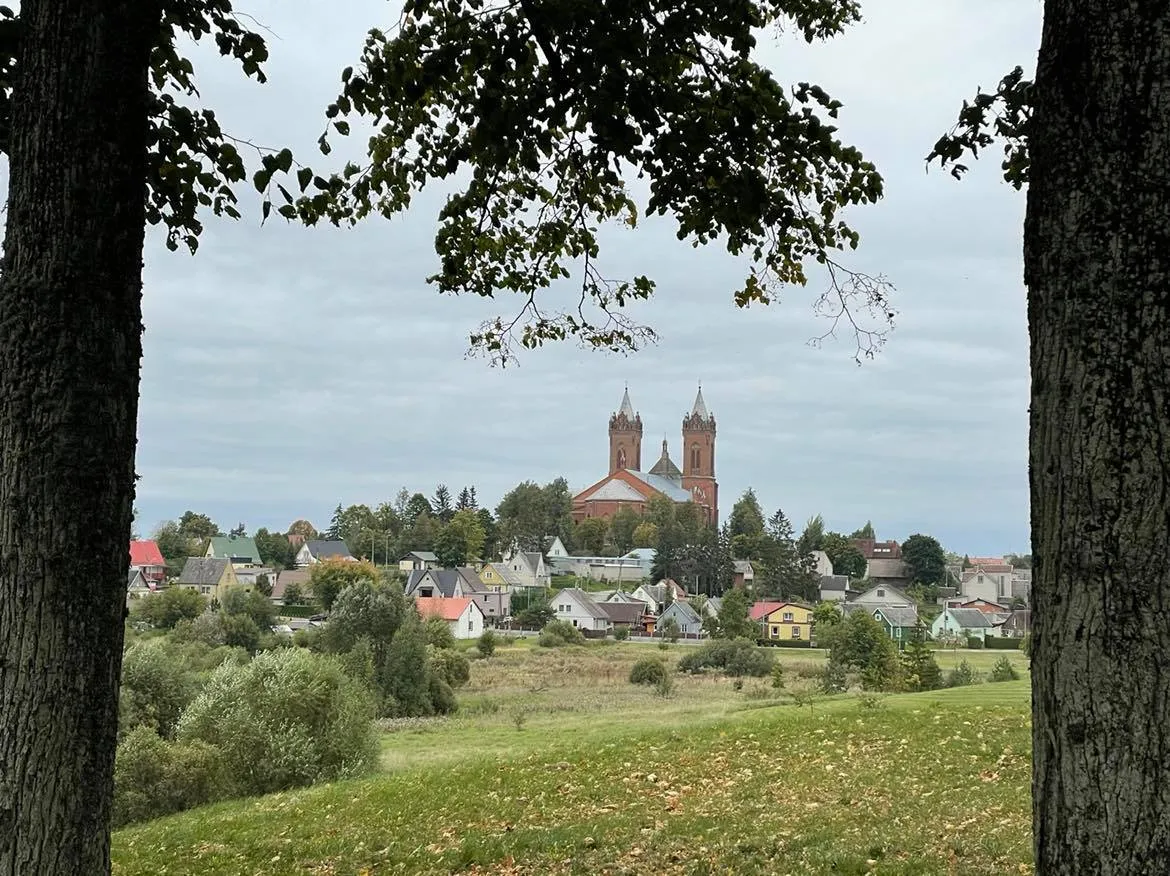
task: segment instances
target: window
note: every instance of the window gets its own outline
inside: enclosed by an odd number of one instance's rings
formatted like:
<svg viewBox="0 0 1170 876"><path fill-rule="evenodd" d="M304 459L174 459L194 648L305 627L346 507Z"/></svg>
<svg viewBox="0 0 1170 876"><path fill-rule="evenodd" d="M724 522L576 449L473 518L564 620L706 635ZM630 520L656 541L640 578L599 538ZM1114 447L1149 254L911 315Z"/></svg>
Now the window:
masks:
<svg viewBox="0 0 1170 876"><path fill-rule="evenodd" d="M902 627L894 627L894 634L895 638L902 638Z"/></svg>
<svg viewBox="0 0 1170 876"><path fill-rule="evenodd" d="M697 471L700 467L700 463L701 457L700 450L698 445L693 445L691 451L691 468Z"/></svg>
<svg viewBox="0 0 1170 876"><path fill-rule="evenodd" d="M474 627L474 622L473 618L469 618L468 621L468 629L469 631L473 631Z"/></svg>
<svg viewBox="0 0 1170 876"><path fill-rule="evenodd" d="M792 631L792 639L801 639L801 627L793 625L791 629Z"/></svg>
<svg viewBox="0 0 1170 876"><path fill-rule="evenodd" d="M885 590L883 589L878 589L876 595L883 598L885 597Z"/></svg>
<svg viewBox="0 0 1170 876"><path fill-rule="evenodd" d="M786 623L790 623L794 620L794 616L792 612L784 612L783 617L783 621Z"/></svg>
<svg viewBox="0 0 1170 876"><path fill-rule="evenodd" d="M771 626L771 638L779 638L779 626Z"/></svg>

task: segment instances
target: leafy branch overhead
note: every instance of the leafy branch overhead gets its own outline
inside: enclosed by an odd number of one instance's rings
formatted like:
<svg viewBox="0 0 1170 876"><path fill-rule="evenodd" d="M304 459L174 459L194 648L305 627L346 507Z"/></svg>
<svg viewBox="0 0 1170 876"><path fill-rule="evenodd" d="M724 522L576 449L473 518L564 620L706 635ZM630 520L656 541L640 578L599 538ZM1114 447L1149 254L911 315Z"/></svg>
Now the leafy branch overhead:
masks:
<svg viewBox="0 0 1170 876"><path fill-rule="evenodd" d="M1023 78L1023 69L1018 66L1001 80L994 92L978 90L973 100L964 102L955 126L948 134L941 137L927 157L927 163L937 160L942 167L949 167L954 178L960 178L969 168L960 161L966 153L977 159L980 152L998 141L1003 141L1004 158L1001 165L1005 180L1019 190L1027 183L1030 162L1027 147L1027 136L1031 113L1029 94L1032 82Z"/></svg>
<svg viewBox="0 0 1170 876"><path fill-rule="evenodd" d="M600 349L632 350L655 336L626 313L626 305L651 297L655 287L649 275L612 279L600 262L599 231L608 222L634 227L642 215L672 215L680 238L697 246L718 240L751 265L733 300L740 306L775 301L782 285L806 285L811 261L824 265L828 288L816 305L830 319L828 336L842 323L854 332L860 354L873 354L894 318L886 280L845 270L834 256L857 245L858 235L840 216L845 206L875 202L882 194L882 178L857 149L842 143L832 122L842 105L813 83L784 87L752 58L757 30L795 27L808 41L829 38L860 18L858 0L753 0L727 5L681 0L668 8L649 0L584 4L571 0L407 0L394 33L370 30L357 65L342 72L342 87L319 143L323 153L359 119L372 128L365 159L324 175L298 163L288 149L255 147L223 132L212 110L189 105L198 98L192 64L177 48L180 36L210 37L251 76L263 82L267 49L263 35L241 24L229 0L166 0L152 63L151 155L147 191L148 221L167 227L169 247L196 249L204 211L238 218L237 186L249 177L241 147L256 155L251 181L263 195L263 218L274 209L288 220L349 224L372 214L394 215L431 181L454 179L455 190L441 211L435 243L440 271L428 279L442 292L492 297L504 290L521 296L515 316L489 321L471 336L472 348L504 362L516 340L526 348L569 337ZM17 53L19 21L11 12L0 23L0 146L7 149L8 85ZM863 310L878 318L872 327L859 318Z"/></svg>

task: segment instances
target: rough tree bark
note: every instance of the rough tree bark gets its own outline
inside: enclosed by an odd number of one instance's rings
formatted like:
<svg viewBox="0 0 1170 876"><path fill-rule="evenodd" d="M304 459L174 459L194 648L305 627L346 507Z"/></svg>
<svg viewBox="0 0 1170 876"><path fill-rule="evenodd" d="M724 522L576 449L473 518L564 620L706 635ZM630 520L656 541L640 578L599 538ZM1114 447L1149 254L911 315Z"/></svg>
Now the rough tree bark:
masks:
<svg viewBox="0 0 1170 876"><path fill-rule="evenodd" d="M1030 463L1035 613L1033 654L1034 830L1037 871L1041 874L1170 874L1170 497L1170 4L1111 0L1047 0L1029 133L1031 164L1025 232L1025 267L1031 340L1032 389Z"/></svg>
<svg viewBox="0 0 1170 876"><path fill-rule="evenodd" d="M20 11L24 27L13 94L8 215L0 280L0 875L100 874L109 871L109 827L129 531L131 526L141 327L141 276L144 217L148 60L159 19L158 5L140 0L23 0Z"/></svg>

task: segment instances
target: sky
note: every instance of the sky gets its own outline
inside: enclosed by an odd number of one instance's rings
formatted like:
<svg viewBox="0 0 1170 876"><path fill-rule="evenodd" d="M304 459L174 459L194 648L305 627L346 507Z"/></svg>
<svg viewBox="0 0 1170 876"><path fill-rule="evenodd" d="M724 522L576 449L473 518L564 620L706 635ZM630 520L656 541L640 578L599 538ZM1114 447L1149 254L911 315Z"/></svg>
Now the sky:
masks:
<svg viewBox="0 0 1170 876"><path fill-rule="evenodd" d="M843 260L852 268L886 276L895 287L896 327L875 359L856 364L850 335L810 346L828 327L811 309L826 280L814 272L807 288L786 289L779 304L740 311L730 298L746 267L715 245L697 249L678 241L668 219L605 234L602 262L610 276L651 275L659 290L636 314L660 334L659 342L629 356L595 353L567 344L522 353L518 364L502 369L466 355L468 334L486 317L515 312L507 297L492 302L440 296L424 280L438 266L432 243L444 192L428 190L406 214L345 229L261 223L251 198L243 221L209 220L197 256L167 252L156 229L148 235L144 280L145 345L137 464L140 531L191 509L209 514L226 529L238 523L281 531L302 516L324 527L335 505L390 501L401 487L431 495L437 484L475 485L482 504L492 507L514 484L563 477L578 490L607 474L607 425L626 385L645 426L643 466L653 465L664 436L678 462L681 424L699 384L718 423L716 459L722 517L749 486L769 513L779 506L798 525L819 512L829 528L849 532L870 520L882 539L928 532L955 552L981 555L1028 551L1027 423L1028 353L1022 259L1023 194L1002 183L994 150L960 183L922 160L978 86L989 89L1017 63L1031 75L1039 39L1042 4L1005 0L865 0L863 21L832 42L807 46L793 34L762 36L759 56L781 82L816 81L841 102L841 135L876 163L885 180L885 199L847 214L863 242ZM357 60L366 30L394 22L397 5L363 0L340 4L254 0L245 10L271 31L267 84L259 85L207 51L195 53L201 93L230 134L259 144L285 146L319 165L314 145L343 68Z"/></svg>

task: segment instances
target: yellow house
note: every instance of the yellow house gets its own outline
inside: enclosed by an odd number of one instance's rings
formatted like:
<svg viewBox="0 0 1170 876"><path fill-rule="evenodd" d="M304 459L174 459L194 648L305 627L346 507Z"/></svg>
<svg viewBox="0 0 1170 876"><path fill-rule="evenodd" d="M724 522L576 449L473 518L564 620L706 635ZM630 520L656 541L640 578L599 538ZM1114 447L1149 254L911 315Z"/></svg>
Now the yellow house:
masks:
<svg viewBox="0 0 1170 876"><path fill-rule="evenodd" d="M777 640L810 642L813 608L797 603L781 603L764 617L765 634L768 639Z"/></svg>
<svg viewBox="0 0 1170 876"><path fill-rule="evenodd" d="M519 580L517 575L503 563L495 562L484 563L479 572L479 577L483 584L492 589L506 590L514 586L519 586Z"/></svg>
<svg viewBox="0 0 1170 876"><path fill-rule="evenodd" d="M197 590L200 594L212 599L220 600L227 588L238 585L239 581L236 576L231 560L227 558L191 557L187 559L178 581L178 586Z"/></svg>

